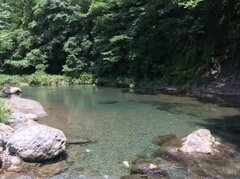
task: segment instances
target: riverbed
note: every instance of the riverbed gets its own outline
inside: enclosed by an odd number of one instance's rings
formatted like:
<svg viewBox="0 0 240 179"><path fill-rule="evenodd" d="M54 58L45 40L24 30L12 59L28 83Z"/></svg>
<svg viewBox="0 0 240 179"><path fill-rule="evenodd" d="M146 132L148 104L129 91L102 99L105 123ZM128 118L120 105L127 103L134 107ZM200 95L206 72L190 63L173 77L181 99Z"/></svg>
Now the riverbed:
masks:
<svg viewBox="0 0 240 179"><path fill-rule="evenodd" d="M68 178L75 177L96 176L116 178L129 173L129 169L122 163L125 161L130 162L137 156L144 156L149 157L159 147L151 143L153 137L158 135L175 134L180 137L186 136L193 131L202 128L210 129L216 137L220 140L232 143L238 143L233 139L239 136L238 129L238 118L240 114L238 107L221 106L213 103L204 103L193 97L188 97L155 93L153 94L147 94L143 93L139 94L122 89L109 88L90 86L80 86L76 87L23 87L24 97L34 99L40 102L44 107L48 113L47 117L39 119L39 122L59 129L63 131L68 139L72 140L81 139L93 141L93 143L82 145L69 145L67 149L68 156L61 162L63 166L64 170L55 173L43 172L42 177ZM57 164L51 164L52 167Z"/></svg>

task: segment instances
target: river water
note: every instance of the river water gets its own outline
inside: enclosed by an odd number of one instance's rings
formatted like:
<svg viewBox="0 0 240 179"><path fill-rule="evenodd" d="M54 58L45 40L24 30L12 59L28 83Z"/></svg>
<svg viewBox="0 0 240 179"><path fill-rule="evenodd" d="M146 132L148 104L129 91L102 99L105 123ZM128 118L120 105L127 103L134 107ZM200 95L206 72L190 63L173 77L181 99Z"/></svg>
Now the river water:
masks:
<svg viewBox="0 0 240 179"><path fill-rule="evenodd" d="M55 172L42 172L41 176L48 177L54 173L55 178L69 178L89 176L101 176L106 178L110 176L112 178L124 175L129 173L128 168L122 163L125 161L131 162L136 156L150 156L159 147L151 143L152 138L158 135L175 134L180 137L185 136L197 129L204 128L210 129L216 137L222 140L231 141L233 135L238 135L236 125L238 123L237 119L240 114L239 109L235 107L223 107L213 103L204 103L195 98L168 95L164 94L137 94L128 92L121 89L87 86L81 86L77 87L23 87L24 97L34 99L40 102L44 106L49 116L39 120L39 122L63 130L68 140L76 140L89 139L96 142L91 144L81 145L68 145L67 150L68 157L59 164L65 169ZM47 166L42 170L50 169L51 165ZM233 132L228 132L229 128L234 129Z"/></svg>

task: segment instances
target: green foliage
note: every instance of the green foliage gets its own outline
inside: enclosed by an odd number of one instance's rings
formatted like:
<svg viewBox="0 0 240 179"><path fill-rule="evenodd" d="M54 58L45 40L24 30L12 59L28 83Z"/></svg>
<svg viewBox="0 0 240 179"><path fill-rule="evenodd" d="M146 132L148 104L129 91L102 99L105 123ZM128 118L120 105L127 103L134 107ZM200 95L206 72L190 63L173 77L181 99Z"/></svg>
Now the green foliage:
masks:
<svg viewBox="0 0 240 179"><path fill-rule="evenodd" d="M10 107L5 99L0 98L0 121L1 123L5 123L10 119L11 115Z"/></svg>
<svg viewBox="0 0 240 179"><path fill-rule="evenodd" d="M184 7L185 8L193 8L197 6L199 2L205 1L203 0L180 0L178 3L179 5Z"/></svg>
<svg viewBox="0 0 240 179"><path fill-rule="evenodd" d="M71 84L77 85L86 84L93 84L93 80L94 82L92 74L84 73L83 73L77 78L75 78L71 79Z"/></svg>
<svg viewBox="0 0 240 179"><path fill-rule="evenodd" d="M42 71L44 72L48 66L47 63L47 55L39 49L34 49L32 50L28 53L26 54L25 61L30 62L28 63L32 64L30 65L35 67L36 71Z"/></svg>
<svg viewBox="0 0 240 179"><path fill-rule="evenodd" d="M66 63L63 67L63 71L66 75L74 77L78 77L81 74L85 72L89 72L91 65L91 61L89 60L90 56L89 53L91 50L92 46L92 42L90 41L88 36L73 36L75 37L70 37L66 43L64 45L64 51L65 51L67 55L66 59Z"/></svg>
<svg viewBox="0 0 240 179"><path fill-rule="evenodd" d="M77 78L70 77L59 75L50 75L40 71L30 75L10 75L0 74L0 84L1 86L8 85L17 85L24 86L28 85L47 86L55 86L74 85L89 84L93 84L94 80L94 78L92 74L87 73L83 73Z"/></svg>
<svg viewBox="0 0 240 179"><path fill-rule="evenodd" d="M25 83L45 85L59 85L60 79L63 83L88 84L94 82L94 79L109 79L115 83L127 85L149 79L164 83L190 86L207 68L215 68L216 64L220 64L224 61L234 59L239 54L240 28L240 3L236 0L207 0L171 0L167 1L145 0L90 0L39 0L29 1L21 0L17 1L9 0L3 0L0 6L0 72L10 74L32 74ZM15 82L15 79L0 79L0 81ZM62 79L62 74L70 77ZM54 74L52 76L46 74Z"/></svg>
<svg viewBox="0 0 240 179"><path fill-rule="evenodd" d="M0 74L0 84L1 86L8 85L18 85L16 84L22 85L26 85L27 83L28 77L24 76L16 75L10 75L12 76L8 75Z"/></svg>
<svg viewBox="0 0 240 179"><path fill-rule="evenodd" d="M52 86L56 86L60 85L61 86L68 85L69 83L68 78L64 77L65 76L55 75L49 75L43 72L37 72L33 74L29 76L28 75L27 83L31 85L36 85L47 86L45 85Z"/></svg>

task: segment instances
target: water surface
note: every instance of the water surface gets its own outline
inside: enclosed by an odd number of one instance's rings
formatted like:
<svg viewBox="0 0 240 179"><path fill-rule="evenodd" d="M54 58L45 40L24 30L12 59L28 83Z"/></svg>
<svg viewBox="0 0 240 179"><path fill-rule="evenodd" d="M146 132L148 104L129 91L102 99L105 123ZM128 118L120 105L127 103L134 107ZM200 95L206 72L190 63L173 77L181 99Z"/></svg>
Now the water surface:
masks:
<svg viewBox="0 0 240 179"><path fill-rule="evenodd" d="M42 119L38 122L63 130L68 139L90 139L96 141L96 143L85 145L70 145L67 149L68 157L64 165L67 166L62 177L91 176L121 176L129 173L128 169L123 165L123 161L131 161L136 155L146 156L150 156L157 147L151 143L152 138L158 135L175 134L180 137L184 136L199 128L209 128L217 133L217 137L230 140L232 134L222 130L221 127L225 128L227 123L228 124L239 115L239 109L230 107L221 107L212 103L203 103L192 97L181 97L162 94L149 95L129 93L124 92L120 89L107 88L88 86L80 86L78 87L24 87L24 97L38 100L44 107L48 113L48 117Z"/></svg>

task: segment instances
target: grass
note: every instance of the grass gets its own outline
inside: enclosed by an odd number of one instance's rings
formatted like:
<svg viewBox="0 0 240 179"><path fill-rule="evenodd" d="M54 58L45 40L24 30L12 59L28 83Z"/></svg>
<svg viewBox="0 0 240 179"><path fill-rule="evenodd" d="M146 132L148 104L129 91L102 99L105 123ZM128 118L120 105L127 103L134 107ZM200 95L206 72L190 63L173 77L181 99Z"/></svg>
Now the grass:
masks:
<svg viewBox="0 0 240 179"><path fill-rule="evenodd" d="M1 123L5 123L10 119L11 115L10 107L6 100L2 98L0 98L0 121Z"/></svg>
<svg viewBox="0 0 240 179"><path fill-rule="evenodd" d="M8 85L15 85L24 86L29 85L48 86L58 86L71 85L88 84L93 84L92 75L88 74L83 74L78 77L80 78L72 78L60 75L50 75L42 72L38 72L30 75L12 75L0 74L0 84L1 86Z"/></svg>
<svg viewBox="0 0 240 179"><path fill-rule="evenodd" d="M184 83L180 85L175 85L178 83L171 83L168 79L160 78L156 80L150 79L141 79L137 80L131 77L111 77L97 78L95 79L93 75L88 73L84 73L79 76L78 78L74 78L61 75L52 75L41 72L39 72L29 75L12 75L0 74L0 86L11 85L24 86L28 85L43 86L59 86L74 85L78 85L89 84L87 85L95 84L99 86L115 87L132 88L157 88L165 86L172 86L184 91L188 91L191 88L192 84L190 83Z"/></svg>

